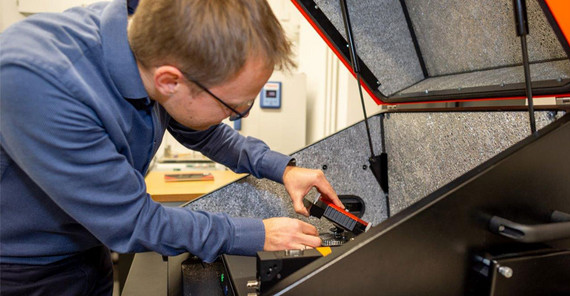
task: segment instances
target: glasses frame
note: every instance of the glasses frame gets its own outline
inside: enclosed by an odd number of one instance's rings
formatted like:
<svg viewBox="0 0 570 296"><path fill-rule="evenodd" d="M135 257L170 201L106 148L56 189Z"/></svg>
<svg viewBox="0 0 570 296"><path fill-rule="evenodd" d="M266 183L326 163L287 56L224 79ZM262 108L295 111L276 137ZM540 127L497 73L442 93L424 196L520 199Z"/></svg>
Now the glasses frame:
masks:
<svg viewBox="0 0 570 296"><path fill-rule="evenodd" d="M252 100L245 103L250 103L249 107L244 112L240 112L233 108L218 97L214 94L207 88L196 80L190 79L186 77L189 81L195 84L200 88L226 107L231 111L232 111L232 115L228 116L230 121L235 121L245 117L248 115L254 105L255 99Z"/></svg>

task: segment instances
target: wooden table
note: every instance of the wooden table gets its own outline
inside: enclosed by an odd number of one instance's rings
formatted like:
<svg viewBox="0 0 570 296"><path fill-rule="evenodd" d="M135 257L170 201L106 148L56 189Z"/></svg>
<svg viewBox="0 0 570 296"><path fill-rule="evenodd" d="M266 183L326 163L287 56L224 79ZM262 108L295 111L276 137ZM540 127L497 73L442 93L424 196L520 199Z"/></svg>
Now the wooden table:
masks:
<svg viewBox="0 0 570 296"><path fill-rule="evenodd" d="M227 171L209 171L214 177L214 181L189 181L165 182L164 178L164 174L181 173L185 172L178 172L152 171L146 176L145 180L148 192L154 201L161 202L185 202L193 200L207 193L211 192L232 182L246 176L248 174L237 174L231 171L225 170ZM196 173L196 171L192 171L191 173Z"/></svg>

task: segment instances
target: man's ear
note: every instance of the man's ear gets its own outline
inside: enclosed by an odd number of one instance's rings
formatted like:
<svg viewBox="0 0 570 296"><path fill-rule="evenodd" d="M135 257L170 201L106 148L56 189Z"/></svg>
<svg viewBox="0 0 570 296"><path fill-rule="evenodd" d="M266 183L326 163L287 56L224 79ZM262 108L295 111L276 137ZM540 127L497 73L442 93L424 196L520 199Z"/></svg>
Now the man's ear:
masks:
<svg viewBox="0 0 570 296"><path fill-rule="evenodd" d="M155 86L156 91L160 93L163 96L171 96L176 93L183 78L184 77L181 71L175 67L166 65L158 67L153 74Z"/></svg>

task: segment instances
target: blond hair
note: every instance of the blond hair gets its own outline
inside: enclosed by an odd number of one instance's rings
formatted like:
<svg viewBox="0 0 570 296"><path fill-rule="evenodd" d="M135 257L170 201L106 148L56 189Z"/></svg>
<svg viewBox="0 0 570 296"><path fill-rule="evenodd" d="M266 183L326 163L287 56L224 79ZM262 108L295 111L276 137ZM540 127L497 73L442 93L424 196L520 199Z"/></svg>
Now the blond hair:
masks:
<svg viewBox="0 0 570 296"><path fill-rule="evenodd" d="M209 86L216 85L233 77L242 69L248 57L263 55L268 67L276 67L280 69L294 67L294 63L291 58L291 44L267 2L263 0L142 0L133 16L128 32L129 43L137 61L145 67L161 66L166 64L176 66L190 78Z"/></svg>

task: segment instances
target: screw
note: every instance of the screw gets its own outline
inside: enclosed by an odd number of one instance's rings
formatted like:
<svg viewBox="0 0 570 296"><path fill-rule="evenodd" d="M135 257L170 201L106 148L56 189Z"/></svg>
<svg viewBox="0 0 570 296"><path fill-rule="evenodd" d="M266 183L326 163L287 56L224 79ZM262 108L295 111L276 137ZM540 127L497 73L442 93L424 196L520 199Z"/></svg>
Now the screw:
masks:
<svg viewBox="0 0 570 296"><path fill-rule="evenodd" d="M367 169L367 165L363 165L362 167L364 171L365 170Z"/></svg>
<svg viewBox="0 0 570 296"><path fill-rule="evenodd" d="M510 267L504 266L499 266L498 268L498 272L506 278L511 278L513 275L513 271Z"/></svg>
<svg viewBox="0 0 570 296"><path fill-rule="evenodd" d="M328 166L326 164L322 166L322 170L327 170Z"/></svg>

